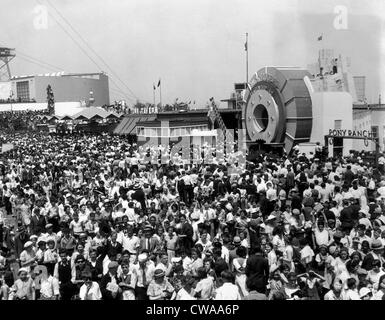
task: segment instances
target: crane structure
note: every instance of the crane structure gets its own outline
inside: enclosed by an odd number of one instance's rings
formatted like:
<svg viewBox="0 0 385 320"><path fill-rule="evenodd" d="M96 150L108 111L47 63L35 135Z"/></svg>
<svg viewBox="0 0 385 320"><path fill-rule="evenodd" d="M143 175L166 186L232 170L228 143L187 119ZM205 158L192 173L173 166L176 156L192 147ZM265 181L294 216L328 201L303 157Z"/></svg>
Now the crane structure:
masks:
<svg viewBox="0 0 385 320"><path fill-rule="evenodd" d="M5 81L9 81L11 78L11 72L9 64L11 60L12 60L16 57L15 50L15 49L4 47L0 47L0 82Z"/></svg>

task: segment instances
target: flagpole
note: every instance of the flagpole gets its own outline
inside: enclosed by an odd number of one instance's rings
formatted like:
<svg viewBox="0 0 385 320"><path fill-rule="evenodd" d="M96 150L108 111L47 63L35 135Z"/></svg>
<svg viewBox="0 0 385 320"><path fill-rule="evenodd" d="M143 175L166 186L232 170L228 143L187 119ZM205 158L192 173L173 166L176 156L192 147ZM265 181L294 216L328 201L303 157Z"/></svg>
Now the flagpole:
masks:
<svg viewBox="0 0 385 320"><path fill-rule="evenodd" d="M162 97L161 88L162 86L161 79L159 80L160 82L160 87L159 85L160 89L160 105L162 108Z"/></svg>
<svg viewBox="0 0 385 320"><path fill-rule="evenodd" d="M246 85L247 87L248 79L248 33L246 33Z"/></svg>
<svg viewBox="0 0 385 320"><path fill-rule="evenodd" d="M156 106L155 101L156 103L155 98L155 85L153 82L153 95L154 107L154 111L156 108Z"/></svg>

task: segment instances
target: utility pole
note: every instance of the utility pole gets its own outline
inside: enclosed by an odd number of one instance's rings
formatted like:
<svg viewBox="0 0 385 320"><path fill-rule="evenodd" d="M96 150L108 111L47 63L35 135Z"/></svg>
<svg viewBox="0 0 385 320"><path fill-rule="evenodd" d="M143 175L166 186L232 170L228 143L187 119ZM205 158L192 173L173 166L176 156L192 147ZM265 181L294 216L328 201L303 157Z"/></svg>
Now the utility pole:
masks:
<svg viewBox="0 0 385 320"><path fill-rule="evenodd" d="M246 50L246 79L245 90L248 82L248 33L246 33L245 52Z"/></svg>

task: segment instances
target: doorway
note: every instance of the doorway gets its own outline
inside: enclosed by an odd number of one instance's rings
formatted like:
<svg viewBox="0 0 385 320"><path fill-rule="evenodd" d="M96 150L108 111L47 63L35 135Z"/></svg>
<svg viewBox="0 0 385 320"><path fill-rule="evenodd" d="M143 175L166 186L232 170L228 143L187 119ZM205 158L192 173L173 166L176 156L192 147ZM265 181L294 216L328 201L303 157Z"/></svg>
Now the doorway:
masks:
<svg viewBox="0 0 385 320"><path fill-rule="evenodd" d="M343 138L338 137L334 137L333 140L333 157L342 157L343 151Z"/></svg>

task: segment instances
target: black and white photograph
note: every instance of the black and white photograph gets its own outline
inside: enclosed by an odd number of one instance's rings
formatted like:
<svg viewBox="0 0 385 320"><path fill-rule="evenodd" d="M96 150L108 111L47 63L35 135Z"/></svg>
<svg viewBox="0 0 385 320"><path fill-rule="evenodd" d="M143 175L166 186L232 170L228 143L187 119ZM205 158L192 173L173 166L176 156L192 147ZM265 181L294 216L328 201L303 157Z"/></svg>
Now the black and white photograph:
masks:
<svg viewBox="0 0 385 320"><path fill-rule="evenodd" d="M9 300L58 300L63 307L75 300L121 301L144 301L142 316L177 318L210 315L239 316L245 300L261 300L269 308L270 300L385 300L385 73L385 1L329 0L1 0L0 17L0 300Z"/></svg>

